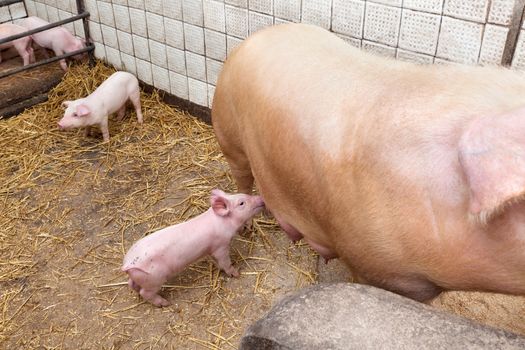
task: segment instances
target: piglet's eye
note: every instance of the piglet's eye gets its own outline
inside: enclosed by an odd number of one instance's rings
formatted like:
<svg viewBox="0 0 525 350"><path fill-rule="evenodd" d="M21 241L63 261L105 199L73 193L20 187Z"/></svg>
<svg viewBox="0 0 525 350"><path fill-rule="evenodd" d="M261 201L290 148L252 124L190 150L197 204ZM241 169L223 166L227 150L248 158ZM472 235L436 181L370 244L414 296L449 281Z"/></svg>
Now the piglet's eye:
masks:
<svg viewBox="0 0 525 350"><path fill-rule="evenodd" d="M78 114L77 113L73 113L73 117L78 117Z"/></svg>
<svg viewBox="0 0 525 350"><path fill-rule="evenodd" d="M246 203L243 201L242 201L238 204L241 206L242 206Z"/></svg>

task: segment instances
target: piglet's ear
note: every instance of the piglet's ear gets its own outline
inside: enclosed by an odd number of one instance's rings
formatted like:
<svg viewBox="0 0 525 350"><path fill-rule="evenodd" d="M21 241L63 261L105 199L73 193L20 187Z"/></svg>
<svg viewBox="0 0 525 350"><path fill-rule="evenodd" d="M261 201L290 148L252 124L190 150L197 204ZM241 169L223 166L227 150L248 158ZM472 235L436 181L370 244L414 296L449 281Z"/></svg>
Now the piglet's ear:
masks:
<svg viewBox="0 0 525 350"><path fill-rule="evenodd" d="M81 104L76 107L76 112L79 117L81 117L89 115L91 113L90 108L83 104Z"/></svg>
<svg viewBox="0 0 525 350"><path fill-rule="evenodd" d="M69 106L72 101L63 101L62 103L62 107L65 108L69 107Z"/></svg>
<svg viewBox="0 0 525 350"><path fill-rule="evenodd" d="M220 216L226 216L229 214L230 210L230 204L228 199L224 197L224 192L223 192L219 190L213 190L212 193L210 201L211 202L211 206L215 213Z"/></svg>
<svg viewBox="0 0 525 350"><path fill-rule="evenodd" d="M525 109L520 109L500 115L479 117L473 120L462 134L459 145L459 158L460 164L466 176L470 191L469 211L483 222L487 222L490 218L503 211L506 205L522 199L525 193Z"/></svg>

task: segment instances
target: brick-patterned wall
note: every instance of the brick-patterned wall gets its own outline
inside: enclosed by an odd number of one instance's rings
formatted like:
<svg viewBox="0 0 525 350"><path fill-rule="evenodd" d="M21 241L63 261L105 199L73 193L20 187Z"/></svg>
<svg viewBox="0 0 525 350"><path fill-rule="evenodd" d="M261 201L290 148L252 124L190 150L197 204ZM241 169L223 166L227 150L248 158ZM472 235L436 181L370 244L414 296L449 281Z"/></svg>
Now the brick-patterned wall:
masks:
<svg viewBox="0 0 525 350"><path fill-rule="evenodd" d="M134 73L144 82L200 105L210 107L218 74L228 53L250 34L264 27L291 21L315 24L333 31L352 45L400 59L427 63L458 62L472 64L498 64L501 60L513 10L514 0L225 0L221 1L213 0L84 0L90 14L90 31L96 46L95 55L120 69ZM53 21L67 17L77 9L73 0L26 0L29 14ZM525 28L522 28L512 64L518 67L525 66ZM69 25L70 30L82 33L81 21Z"/></svg>

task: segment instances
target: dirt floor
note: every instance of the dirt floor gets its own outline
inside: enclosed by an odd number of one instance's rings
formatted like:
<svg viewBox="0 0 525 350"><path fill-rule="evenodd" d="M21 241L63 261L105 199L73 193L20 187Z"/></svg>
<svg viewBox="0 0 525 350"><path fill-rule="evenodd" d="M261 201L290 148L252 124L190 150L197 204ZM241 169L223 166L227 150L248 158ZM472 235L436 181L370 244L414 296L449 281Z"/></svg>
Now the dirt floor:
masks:
<svg viewBox="0 0 525 350"><path fill-rule="evenodd" d="M173 280L163 293L174 305L161 309L144 302L127 287L125 274L120 271L123 256L132 243L147 234L194 216L207 208L210 190L216 187L232 192L234 186L213 135L211 127L160 102L159 95L142 95L144 124L139 126L130 108L124 122L110 121L110 143L103 143L100 134L85 138L82 130L60 132L55 125L63 113L60 104L63 100L77 98L93 90L112 71L100 65L88 75L85 67L74 67L51 94L48 102L37 106L14 118L0 121L0 143L1 175L0 209L3 214L0 224L0 348L17 349L51 348L56 349L144 349L148 348L219 349L236 348L243 329L269 309L274 302L286 293L315 282L317 257L305 246L291 244L270 218L258 217L250 230L246 230L233 241L232 259L241 272L241 278L230 278L219 272L210 259L196 263Z"/></svg>
<svg viewBox="0 0 525 350"><path fill-rule="evenodd" d="M100 133L85 138L82 130L60 132L55 125L64 112L59 105L64 100L78 98L89 93L113 71L100 64L90 71L86 66L74 66L50 94L48 102L34 107L14 118L0 121L0 224L0 349L235 349L246 326L262 316L277 301L287 293L317 282L349 281L351 275L335 260L325 266L305 244L293 245L271 219L260 216L233 241L232 260L241 273L240 278L230 278L218 271L209 258L194 264L170 282L162 293L174 304L166 308L157 308L145 302L126 286L127 277L120 269L124 253L138 239L161 228L188 219L208 208L209 192L216 187L232 192L235 187L210 126L163 103L157 94L142 96L144 124L139 125L130 107L123 122L110 119L110 143L103 143ZM523 310L518 308L515 320L522 319L518 326L505 324L501 319L491 323L484 318L479 321L525 333ZM518 305L525 305L524 298L519 298ZM444 302L437 307L447 308ZM463 313L451 307L452 312Z"/></svg>

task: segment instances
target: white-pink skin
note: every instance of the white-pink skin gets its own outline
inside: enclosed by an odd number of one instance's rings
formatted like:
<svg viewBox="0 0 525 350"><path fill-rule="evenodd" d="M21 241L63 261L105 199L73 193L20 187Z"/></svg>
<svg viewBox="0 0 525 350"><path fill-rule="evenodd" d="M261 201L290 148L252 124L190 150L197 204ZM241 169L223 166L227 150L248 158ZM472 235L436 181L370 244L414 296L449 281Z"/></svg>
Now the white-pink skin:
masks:
<svg viewBox="0 0 525 350"><path fill-rule="evenodd" d="M26 36L10 42L2 44L0 44L0 50L6 49L12 47L14 47L23 60L23 65L25 66L35 61L34 53L32 46L32 36ZM18 25L7 23L3 23L5 24L0 24L0 39L2 39L14 35L22 33L27 31L25 28ZM0 63L2 60L0 52Z"/></svg>
<svg viewBox="0 0 525 350"><path fill-rule="evenodd" d="M104 141L109 141L108 120L108 116L114 112L118 112L118 119L121 121L125 114L127 100L131 101L136 111L138 122L143 123L143 117L140 102L140 91L137 78L132 74L125 72L116 72L103 82L93 93L86 97L72 101L64 101L62 106L66 108L63 118L58 123L59 129L68 129L82 127L86 127L86 136L89 135L91 125L98 125L102 132Z"/></svg>
<svg viewBox="0 0 525 350"><path fill-rule="evenodd" d="M43 48L47 48L52 50L56 56L75 51L85 47L85 40L74 37L65 27L55 27L48 30L36 33L32 35L34 42ZM30 16L21 21L20 25L29 30L35 29L49 24L48 22L38 17ZM65 59L59 60L61 68L65 71L67 70L67 64ZM78 60L86 55L74 55L73 58ZM47 50L43 50L45 56L48 57Z"/></svg>
<svg viewBox="0 0 525 350"><path fill-rule="evenodd" d="M208 255L212 256L216 261L220 269L224 270L230 276L238 277L240 272L232 265L229 252L231 240L239 229L249 220L264 208L264 203L262 197L243 194L228 194L215 188L211 193L211 207L205 212L185 222L162 229L151 234L136 242L125 255L122 270L128 274L130 287L138 292L144 299L157 306L169 306L169 302L158 294L163 284L171 278L182 271L189 265Z"/></svg>

